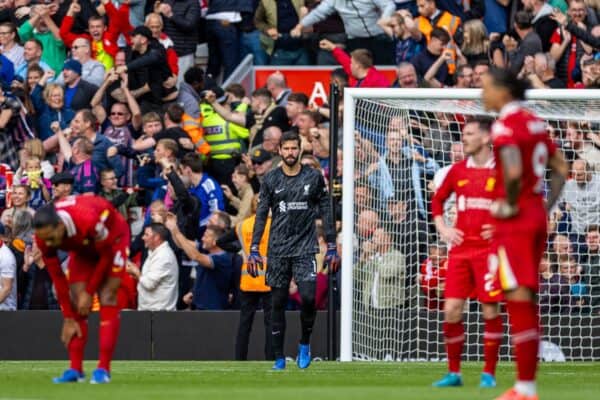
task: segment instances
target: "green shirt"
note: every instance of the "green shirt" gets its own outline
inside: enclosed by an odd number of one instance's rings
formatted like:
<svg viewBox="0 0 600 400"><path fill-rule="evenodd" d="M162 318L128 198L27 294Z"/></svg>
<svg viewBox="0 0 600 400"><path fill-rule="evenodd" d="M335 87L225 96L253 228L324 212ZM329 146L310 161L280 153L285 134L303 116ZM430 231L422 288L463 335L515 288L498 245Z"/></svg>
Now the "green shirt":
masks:
<svg viewBox="0 0 600 400"><path fill-rule="evenodd" d="M51 31L43 32L39 32L33 28L29 20L27 21L19 27L18 32L20 38L24 42L32 38L39 40L43 46L41 60L45 62L54 70L57 75L63 70L63 66L66 56L66 52L64 44L60 39L55 38Z"/></svg>

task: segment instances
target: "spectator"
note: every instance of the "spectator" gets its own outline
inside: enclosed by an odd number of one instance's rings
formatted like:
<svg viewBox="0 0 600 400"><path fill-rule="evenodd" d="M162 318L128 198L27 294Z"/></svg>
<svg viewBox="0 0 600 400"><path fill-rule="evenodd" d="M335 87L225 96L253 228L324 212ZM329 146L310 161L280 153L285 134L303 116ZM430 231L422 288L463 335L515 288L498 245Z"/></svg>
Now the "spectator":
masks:
<svg viewBox="0 0 600 400"><path fill-rule="evenodd" d="M476 63L473 67L473 78L472 87L475 88L481 88L482 86L482 78L489 69L489 62L485 61L481 61Z"/></svg>
<svg viewBox="0 0 600 400"><path fill-rule="evenodd" d="M5 57L12 62L15 69L17 69L21 64L25 63L24 54L24 49L18 42L19 38L17 34L17 30L14 24L10 22L5 22L0 25L0 50Z"/></svg>
<svg viewBox="0 0 600 400"><path fill-rule="evenodd" d="M236 216L232 218L231 226L236 226L251 215L251 207L254 194L250 183L249 170L247 166L243 164L241 164L236 167L232 176L232 180L238 195L234 195L230 188L226 185L222 185L223 193L233 208L237 210Z"/></svg>
<svg viewBox="0 0 600 400"><path fill-rule="evenodd" d="M412 28L417 40L424 37L427 45L431 38L431 34L435 27L443 29L449 34L450 38L449 42L460 44L460 37L462 33L461 20L459 16L454 15L449 11L444 11L439 9L435 0L417 0L417 3L419 15L416 19L416 25Z"/></svg>
<svg viewBox="0 0 600 400"><path fill-rule="evenodd" d="M254 22L258 30L263 33L262 40L265 52L270 56L270 61L271 65L309 65L308 53L303 47L301 38L291 36L289 33L298 23L301 17L301 8L304 7L304 0L260 0L258 7L255 14Z"/></svg>
<svg viewBox="0 0 600 400"><path fill-rule="evenodd" d="M27 78L27 73L29 66L33 65L37 65L45 71L49 71L53 69L45 62L41 59L42 55L43 47L42 43L38 39L33 38L25 41L23 54L24 62L17 66L15 64L15 76L21 77L23 79Z"/></svg>
<svg viewBox="0 0 600 400"><path fill-rule="evenodd" d="M241 61L248 55L252 53L253 59L252 61L255 66L269 65L269 57L262 47L260 37L261 34L257 28L254 21L256 9L258 8L260 1L258 0L252 0L253 9L250 12L245 10L241 12L241 21L239 24L239 30L241 33L240 45L241 51Z"/></svg>
<svg viewBox="0 0 600 400"><path fill-rule="evenodd" d="M551 55L547 53L538 53L533 57L527 56L523 67L524 70L523 75L527 76L533 88L544 89L542 88L558 89L562 89L566 88L565 83L555 76L555 62Z"/></svg>
<svg viewBox="0 0 600 400"><path fill-rule="evenodd" d="M457 69L455 76L456 82L454 86L456 88L471 88L473 83L473 68L469 65L460 65Z"/></svg>
<svg viewBox="0 0 600 400"><path fill-rule="evenodd" d="M25 175L21 180L21 184L26 185L30 188L31 195L30 196L29 206L35 210L39 208L47 202L51 200L50 189L51 191L51 182L43 176L40 158L34 156L30 156L25 160L24 165L25 169L24 174Z"/></svg>
<svg viewBox="0 0 600 400"><path fill-rule="evenodd" d="M557 23L551 18L552 14L552 6L545 0L522 0L525 12L530 13L533 17L531 23L535 32L539 37L541 41L542 49L535 52L549 52L552 44L551 39L557 27ZM519 17L515 17L516 20Z"/></svg>
<svg viewBox="0 0 600 400"><path fill-rule="evenodd" d="M262 147L253 151L250 156L246 155L243 158L244 162L248 168L251 179L252 188L255 193L258 193L262 182L266 173L267 173L278 166L273 163L273 156Z"/></svg>
<svg viewBox="0 0 600 400"><path fill-rule="evenodd" d="M24 261L22 267L22 273L24 276L23 288L19 296L20 300L19 309L30 310L58 310L59 306L54 294L52 282L50 276L45 267L41 252L33 240L33 244L25 247L24 256Z"/></svg>
<svg viewBox="0 0 600 400"><path fill-rule="evenodd" d="M99 178L100 176L100 185L99 196L103 197L110 201L126 219L129 214L129 208L136 205L136 193L134 192L128 193L119 188L117 183L118 181L114 170L110 169L105 169L100 171Z"/></svg>
<svg viewBox="0 0 600 400"><path fill-rule="evenodd" d="M291 89L287 87L285 76L281 72L277 71L269 75L266 82L266 88L270 93L273 99L276 106L284 106L287 104L287 100L292 91Z"/></svg>
<svg viewBox="0 0 600 400"><path fill-rule="evenodd" d="M233 256L217 246L217 238L223 234L223 230L212 225L207 227L202 237L201 248L206 254L201 253L196 247L196 243L184 237L177 227L175 218L168 216L166 224L176 243L190 258L198 263L196 270L196 278L193 290L184 296L184 301L189 304L193 304L194 308L200 310L222 310L228 308L229 302L228 298L231 278L234 271Z"/></svg>
<svg viewBox="0 0 600 400"><path fill-rule="evenodd" d="M188 135L181 127L184 111L180 105L176 104L170 104L166 109L163 117L164 125L164 129L160 132L155 134L153 138L156 142L167 138L176 141L179 147L178 156L181 157L188 152L192 151L194 147Z"/></svg>
<svg viewBox="0 0 600 400"><path fill-rule="evenodd" d="M94 151L94 146L88 138L84 137L80 137L76 138L72 145L69 144L63 132L57 132L61 153L65 161L65 166L72 174L74 178L73 190L75 194L94 194L98 192L99 184L98 170L94 164L92 159Z"/></svg>
<svg viewBox="0 0 600 400"><path fill-rule="evenodd" d="M71 49L72 58L80 63L82 67L81 70L81 79L90 83L98 87L103 83L105 72L105 68L103 64L92 58L91 47L89 39L81 37L74 40Z"/></svg>
<svg viewBox="0 0 600 400"><path fill-rule="evenodd" d="M543 47L541 38L533 28L530 15L525 11L518 11L515 17L514 28L520 40L520 41L514 50L508 52L508 69L516 75L520 72L525 60L526 56L534 56L535 54L543 51ZM505 35L504 40L505 47L509 48L509 43L512 39L507 35Z"/></svg>
<svg viewBox="0 0 600 400"><path fill-rule="evenodd" d="M20 181L24 177L25 167L25 161L31 157L35 157L41 160L41 167L43 178L51 179L55 172L54 167L46 158L46 154L42 142L38 139L28 139L23 145L20 155L21 162L19 168L15 173L14 178L16 181Z"/></svg>
<svg viewBox="0 0 600 400"><path fill-rule="evenodd" d="M209 4L206 16L206 38L208 46L209 57L207 69L207 73L213 77L218 77L221 73L221 68L223 68L223 80L226 80L239 64L240 50L239 34L237 24L241 19L241 12L252 12L254 9L252 3L248 1L241 2L221 0L213 0Z"/></svg>
<svg viewBox="0 0 600 400"><path fill-rule="evenodd" d="M397 78L391 87L402 88L417 88L419 83L418 80L418 76L414 65L408 62L403 62L398 65L397 70Z"/></svg>
<svg viewBox="0 0 600 400"><path fill-rule="evenodd" d="M578 159L573 162L572 167L571 178L566 183L560 200L566 202L566 206L571 218L573 233L581 236L585 235L585 230L588 225L593 224L600 224L600 195L600 175L593 172L588 163L584 160ZM583 242L583 240L578 240L578 242Z"/></svg>
<svg viewBox="0 0 600 400"><path fill-rule="evenodd" d="M540 263L540 279L539 302L541 314L556 314L568 312L568 307L570 300L569 292L570 292L568 279L564 276L556 272L557 266L551 260L550 256L547 253Z"/></svg>
<svg viewBox="0 0 600 400"><path fill-rule="evenodd" d="M168 242L169 231L163 224L152 223L144 228L143 242L148 250L148 255L141 269L131 262L127 262L127 272L137 280L138 302L138 310L145 311L175 311L178 295L177 289L178 277L178 262Z"/></svg>
<svg viewBox="0 0 600 400"><path fill-rule="evenodd" d="M150 152L158 143L154 136L163 130L163 125L160 116L155 112L150 112L142 115L142 135L132 143L132 149L137 152ZM179 145L175 141L176 153Z"/></svg>
<svg viewBox="0 0 600 400"><path fill-rule="evenodd" d="M65 50L65 46L62 40L57 26L50 16L50 6L46 5L36 5L31 12L31 18L20 26L18 30L19 37L23 40L28 41L35 38L40 44L43 51L40 58L58 75L62 69L66 54Z"/></svg>
<svg viewBox="0 0 600 400"><path fill-rule="evenodd" d="M583 281L589 289L590 293L590 301L591 311L593 315L598 315L600 311L600 226L592 224L587 226L586 231L586 250L583 255L582 270Z"/></svg>
<svg viewBox="0 0 600 400"><path fill-rule="evenodd" d="M98 90L97 86L82 79L82 64L78 61L73 59L69 59L65 61L62 74L65 87L65 106L75 111L90 107L90 103L94 95Z"/></svg>
<svg viewBox="0 0 600 400"><path fill-rule="evenodd" d="M0 310L5 311L15 311L17 308L17 269L15 257L10 249L4 242L0 241Z"/></svg>
<svg viewBox="0 0 600 400"><path fill-rule="evenodd" d="M451 85L452 81L449 64L453 62L453 53L451 49L446 48L450 38L447 32L441 28L434 28L430 35L430 39L425 49L414 57L410 62L414 65L418 75L420 76L433 87L437 88Z"/></svg>
<svg viewBox="0 0 600 400"><path fill-rule="evenodd" d="M420 273L418 277L421 290L425 296L426 308L432 311L439 310L443 310L444 301L445 278L447 267L447 252L445 247L435 244L429 246L429 257L421 264Z"/></svg>
<svg viewBox="0 0 600 400"><path fill-rule="evenodd" d="M19 184L17 185L13 185L12 192L12 207L4 209L0 217L0 222L9 233L13 226L15 214L19 211L27 211L33 216L35 212L28 204L31 196L31 192L28 186Z"/></svg>
<svg viewBox="0 0 600 400"><path fill-rule="evenodd" d="M179 71L179 81L183 80L183 75L188 69L194 65L194 56L196 53L196 46L198 35L198 23L200 19L200 3L193 0L164 0L155 6L154 12L162 15L165 26L165 33L173 41L176 54L177 52ZM213 0L209 4L209 10L213 8ZM229 50L234 51L234 49L226 49ZM211 56L209 49L209 57Z"/></svg>
<svg viewBox="0 0 600 400"><path fill-rule="evenodd" d="M56 84L50 84L46 85L46 81L53 75L53 71L46 71L32 92L31 97L38 119L38 131L40 139L45 142L43 146L47 149L53 149L57 143L56 139L52 139L53 131L49 128L53 122L58 122L61 129L65 129L71 122L75 115L74 111L65 105L64 100L64 91L62 87Z"/></svg>
<svg viewBox="0 0 600 400"><path fill-rule="evenodd" d="M71 195L73 191L74 177L68 170L64 172L60 172L53 175L51 179L53 201L59 201L64 198Z"/></svg>
<svg viewBox="0 0 600 400"><path fill-rule="evenodd" d="M271 334L271 288L265 284L265 269L259 272L259 276L253 278L247 271L247 266L245 261L241 268L240 291L240 322L239 322L235 348L235 356L236 360L246 360L247 356L250 334L255 313L258 308L262 307L264 315L265 347L264 346L265 359L269 360L273 359L271 344L272 335ZM256 215L256 209L258 197L255 195L252 201L251 216L243 220L235 226L235 230L237 238L242 245L242 249L244 256L250 252L251 241ZM259 245L259 252L264 257L266 256L270 230L271 218L267 217L265 227L265 231Z"/></svg>
<svg viewBox="0 0 600 400"><path fill-rule="evenodd" d="M173 86L166 87L166 82L171 76L171 72L168 65L166 53L164 47L152 36L152 32L146 26L138 26L132 33L131 37L132 41L131 50L127 55L126 64L122 66L118 66L115 70L117 74L128 73L128 85L133 94L139 101L142 111L157 110L165 102L177 99L177 88Z"/></svg>
<svg viewBox="0 0 600 400"><path fill-rule="evenodd" d="M569 159L579 158L586 161L590 166L592 171L600 172L600 150L594 143L594 138L598 138L598 133L594 132L588 124L584 122L572 121L567 121L566 138L566 142L567 150L571 150L575 153Z"/></svg>
<svg viewBox="0 0 600 400"><path fill-rule="evenodd" d="M387 35L394 41L395 54L395 64L399 64L408 61L421 51L420 35L416 34L415 24L417 24L408 10L398 10L390 19L377 21Z"/></svg>
<svg viewBox="0 0 600 400"><path fill-rule="evenodd" d="M373 56L373 65L394 65L394 54L393 41L387 37L377 22L381 19L385 20L391 17L396 9L392 0L363 0L351 2L347 1L324 0L299 21L289 34L294 37L300 37L303 29L309 28L315 24L323 20L334 12L339 14L344 24L345 31L348 37L346 45L347 51L351 52L357 49L368 49Z"/></svg>
<svg viewBox="0 0 600 400"><path fill-rule="evenodd" d="M272 157L280 160L279 151L279 145L282 134L281 129L277 126L270 126L264 130L263 137L262 145L252 148L249 153L251 154L255 150L262 147L267 152L271 153ZM274 164L278 164L280 162L275 159Z"/></svg>
<svg viewBox="0 0 600 400"><path fill-rule="evenodd" d="M204 71L199 67L194 66L185 71L183 80L180 84L177 102L184 108L185 113L193 118L200 118L200 107L199 107L201 99L200 94L204 88Z"/></svg>
<svg viewBox="0 0 600 400"><path fill-rule="evenodd" d="M559 261L559 270L561 275L565 277L569 288L570 302L569 312L574 314L589 310L589 287L582 281L581 272L581 268L573 258L567 258Z"/></svg>
<svg viewBox="0 0 600 400"><path fill-rule="evenodd" d="M490 46L488 34L485 26L481 20L477 19L472 19L465 22L463 28L463 41L459 51L457 52L459 65L466 64L472 65L479 60L489 60Z"/></svg>
<svg viewBox="0 0 600 400"><path fill-rule="evenodd" d="M179 60L178 55L175 49L173 40L163 32L163 23L161 15L156 13L151 13L146 16L144 25L150 29L154 38L159 41L161 45L165 48L167 60L171 73L176 77L179 75ZM187 69L193 65L191 62ZM182 77L184 71L182 71Z"/></svg>
<svg viewBox="0 0 600 400"><path fill-rule="evenodd" d="M308 109L308 103L309 101L308 96L301 92L293 92L288 98L287 103L285 107L287 116L293 129L298 130L298 121L302 113Z"/></svg>
<svg viewBox="0 0 600 400"><path fill-rule="evenodd" d="M332 51L333 55L336 60L344 69L350 78L349 83L351 87L389 87L390 84L386 77L374 67L373 59L373 55L368 49L356 49L349 55L335 44L324 38L320 43L320 47L325 50Z"/></svg>
<svg viewBox="0 0 600 400"><path fill-rule="evenodd" d="M0 163L8 164L12 168L16 168L19 163L18 152L19 148L19 144L13 131L15 118L20 115L22 107L20 102L8 93L5 94L1 86L0 87Z"/></svg>
<svg viewBox="0 0 600 400"><path fill-rule="evenodd" d="M114 60L118 51L118 38L120 33L120 24L126 17L128 20L128 7L121 7L119 12L110 1L103 0L103 5L109 20L108 27L103 17L93 14L89 14L90 10L82 7L77 1L62 3L65 5L69 4L66 14L62 20L60 28L60 36L66 46L72 48L76 39L81 38L88 39L91 43L91 53L92 57L103 65L105 70L109 70L115 65ZM77 21L82 19L86 21L89 34L76 32L83 32L83 29L77 29L76 26Z"/></svg>

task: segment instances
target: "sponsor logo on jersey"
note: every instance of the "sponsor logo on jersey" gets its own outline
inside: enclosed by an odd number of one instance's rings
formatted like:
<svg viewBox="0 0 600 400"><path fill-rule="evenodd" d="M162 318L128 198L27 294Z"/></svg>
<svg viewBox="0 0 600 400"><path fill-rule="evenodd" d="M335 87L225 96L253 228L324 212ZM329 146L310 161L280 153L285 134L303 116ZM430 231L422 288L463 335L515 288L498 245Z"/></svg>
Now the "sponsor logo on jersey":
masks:
<svg viewBox="0 0 600 400"><path fill-rule="evenodd" d="M489 296L491 297L495 297L501 294L502 292L502 290L500 289L496 290L494 290L489 292Z"/></svg>
<svg viewBox="0 0 600 400"><path fill-rule="evenodd" d="M462 179L457 182L458 187L462 187L468 184L469 182L469 180L467 179Z"/></svg>
<svg viewBox="0 0 600 400"><path fill-rule="evenodd" d="M279 204L279 211L282 213L286 213L287 211L287 207L285 201L280 201Z"/></svg>
<svg viewBox="0 0 600 400"><path fill-rule="evenodd" d="M301 202L290 202L280 201L279 204L279 210L281 213L285 213L288 211L307 210L309 209L308 202L305 201Z"/></svg>

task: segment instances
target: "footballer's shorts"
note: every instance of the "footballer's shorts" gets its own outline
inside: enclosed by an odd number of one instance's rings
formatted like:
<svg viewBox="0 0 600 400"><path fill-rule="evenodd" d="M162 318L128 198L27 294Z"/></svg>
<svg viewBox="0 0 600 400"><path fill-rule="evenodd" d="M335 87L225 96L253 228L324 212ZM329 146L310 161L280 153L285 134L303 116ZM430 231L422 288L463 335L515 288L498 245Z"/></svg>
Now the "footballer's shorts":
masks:
<svg viewBox="0 0 600 400"><path fill-rule="evenodd" d="M317 273L317 262L314 254L294 257L268 257L266 277L266 282L268 286L276 288L288 288L292 277L297 283L300 282L316 283Z"/></svg>
<svg viewBox="0 0 600 400"><path fill-rule="evenodd" d="M68 271L69 283L84 282L88 282L92 275L99 261L100 254L89 254L79 251L80 252L69 251ZM129 253L129 237L127 236L125 241L123 238L112 246L112 263L107 272L106 278L114 277L123 279L126 269L125 268Z"/></svg>
<svg viewBox="0 0 600 400"><path fill-rule="evenodd" d="M495 220L495 229L490 258L490 271L496 270L501 288L505 291L511 291L523 285L537 293L539 286L539 266L546 248L547 236L547 217L543 207L530 207L525 210L521 210L517 217L505 220Z"/></svg>
<svg viewBox="0 0 600 400"><path fill-rule="evenodd" d="M474 297L474 293L480 302L485 303L495 303L503 300L503 294L498 281L496 271L490 271L488 266L489 250L487 246L479 249L471 249L459 252L451 252L448 259L448 265L446 275L444 295L445 299L452 298L465 299Z"/></svg>

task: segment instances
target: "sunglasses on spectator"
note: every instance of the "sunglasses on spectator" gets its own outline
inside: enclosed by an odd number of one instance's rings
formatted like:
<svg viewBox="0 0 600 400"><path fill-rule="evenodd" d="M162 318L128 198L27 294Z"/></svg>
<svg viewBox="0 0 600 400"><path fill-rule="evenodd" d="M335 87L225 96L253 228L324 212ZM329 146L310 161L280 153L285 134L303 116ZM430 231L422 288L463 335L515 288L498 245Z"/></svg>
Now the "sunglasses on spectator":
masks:
<svg viewBox="0 0 600 400"><path fill-rule="evenodd" d="M123 116L126 114L123 112L111 112L110 114L111 116L115 115L119 116Z"/></svg>
<svg viewBox="0 0 600 400"><path fill-rule="evenodd" d="M265 163L264 162L263 160L262 162L256 161L252 161L252 165L259 166Z"/></svg>
<svg viewBox="0 0 600 400"><path fill-rule="evenodd" d="M78 50L76 49L87 47L87 45L75 45L71 47L73 48L71 49Z"/></svg>

